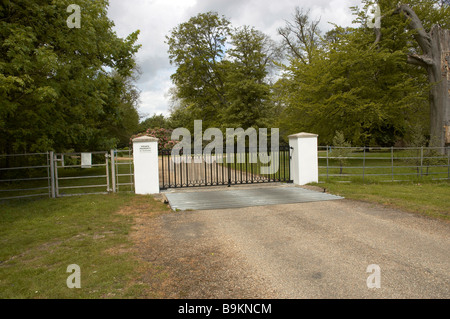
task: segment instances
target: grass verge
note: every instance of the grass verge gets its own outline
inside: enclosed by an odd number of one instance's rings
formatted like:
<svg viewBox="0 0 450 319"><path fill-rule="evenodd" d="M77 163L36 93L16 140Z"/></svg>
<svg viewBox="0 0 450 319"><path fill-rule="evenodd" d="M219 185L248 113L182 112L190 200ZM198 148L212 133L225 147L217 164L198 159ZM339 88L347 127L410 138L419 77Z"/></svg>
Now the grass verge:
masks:
<svg viewBox="0 0 450 319"><path fill-rule="evenodd" d="M444 181L434 182L429 181L425 182L405 182L395 183L391 182L369 183L360 183L356 182L346 183L332 182L315 184L326 189L327 191L333 194L342 196L349 199L359 200L377 203L400 209L407 211L445 220L450 220L450 181Z"/></svg>
<svg viewBox="0 0 450 319"><path fill-rule="evenodd" d="M166 206L149 196L140 196L129 194L115 194L113 195L90 195L55 199L27 200L17 200L3 203L0 215L0 298L43 298L47 299L78 298L129 298L158 297L157 292L149 291L149 287L139 283L139 275L153 266L133 256L133 244L128 236L133 226L133 213L122 213L137 210L157 215L168 210ZM80 265L81 272L81 289L68 289L66 281L71 273L67 273L67 267L72 264Z"/></svg>

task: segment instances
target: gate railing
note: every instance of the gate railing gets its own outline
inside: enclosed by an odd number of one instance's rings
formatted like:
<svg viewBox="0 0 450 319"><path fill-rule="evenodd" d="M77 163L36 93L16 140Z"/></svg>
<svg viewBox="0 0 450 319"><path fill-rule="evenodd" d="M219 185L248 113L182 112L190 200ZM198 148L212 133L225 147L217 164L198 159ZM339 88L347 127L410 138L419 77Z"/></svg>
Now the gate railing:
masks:
<svg viewBox="0 0 450 319"><path fill-rule="evenodd" d="M318 148L319 172L320 181L328 180L341 181L387 181L436 180L450 179L450 147L442 148L434 147L336 147L327 146Z"/></svg>
<svg viewBox="0 0 450 319"><path fill-rule="evenodd" d="M232 154L227 154L225 149L223 153L217 154L213 153L206 155L193 152L186 154L173 155L171 150L164 150L160 151L159 160L159 177L161 189L184 187L213 186L276 182L291 182L290 169L290 163L291 155L289 146L282 146L276 151L269 151L267 152L271 162L261 161L258 151L247 148L239 153L236 149ZM269 165L274 165L277 169L272 172L267 174L263 173L263 168Z"/></svg>
<svg viewBox="0 0 450 319"><path fill-rule="evenodd" d="M134 191L133 155L131 150L112 150L110 151L59 153L54 152L4 155L0 155L0 200L33 197L48 197L53 198L58 197L91 194L104 194L118 192Z"/></svg>
<svg viewBox="0 0 450 319"><path fill-rule="evenodd" d="M108 152L95 152L83 153L79 152L73 153L55 153L54 156L54 176L56 193L56 197L69 196L84 194L104 194L110 192L110 180L109 157ZM88 188L92 191L87 192Z"/></svg>
<svg viewBox="0 0 450 319"><path fill-rule="evenodd" d="M51 178L52 174L52 167L51 160L53 156L52 152L44 153L22 154L0 155L0 199L7 199L33 197L52 196L52 182Z"/></svg>
<svg viewBox="0 0 450 319"><path fill-rule="evenodd" d="M134 181L133 158L133 154L132 150L112 150L111 153L112 166L114 169L112 170L113 174L112 180L114 181L113 186L113 192L117 192L121 191L132 192L134 191Z"/></svg>

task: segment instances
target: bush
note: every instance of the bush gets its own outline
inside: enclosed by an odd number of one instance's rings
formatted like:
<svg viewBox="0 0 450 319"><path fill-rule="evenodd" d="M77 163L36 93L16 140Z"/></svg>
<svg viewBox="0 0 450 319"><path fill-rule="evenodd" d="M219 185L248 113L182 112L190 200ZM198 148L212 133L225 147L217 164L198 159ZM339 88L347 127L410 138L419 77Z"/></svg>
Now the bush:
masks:
<svg viewBox="0 0 450 319"><path fill-rule="evenodd" d="M332 152L332 156L335 157L339 164L340 168L340 174L342 175L343 171L343 167L347 164L347 160L346 157L348 157L351 152L351 144L345 140L345 137L342 131L337 131L335 136L333 138L333 146L337 147L338 148L333 148Z"/></svg>
<svg viewBox="0 0 450 319"><path fill-rule="evenodd" d="M130 144L132 144L132 139L142 136L149 136L154 137L158 139L158 150L160 151L169 149L169 150L173 148L179 141L176 141L171 139L171 135L173 130L162 128L150 128L145 131L145 132L134 135L130 138Z"/></svg>

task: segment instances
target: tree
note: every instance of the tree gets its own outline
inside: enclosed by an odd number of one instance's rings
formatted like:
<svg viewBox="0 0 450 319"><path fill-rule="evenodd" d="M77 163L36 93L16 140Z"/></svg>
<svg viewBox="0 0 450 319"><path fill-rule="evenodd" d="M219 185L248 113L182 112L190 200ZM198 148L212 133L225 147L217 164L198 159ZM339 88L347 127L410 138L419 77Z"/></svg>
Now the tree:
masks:
<svg viewBox="0 0 450 319"><path fill-rule="evenodd" d="M344 135L341 131L337 131L335 136L333 137L332 144L334 147L332 150L332 157L338 161L340 168L340 173L338 174L342 175L343 171L343 167L348 163L347 157L351 154L351 148L350 150L351 145L352 144L347 141L346 140Z"/></svg>
<svg viewBox="0 0 450 319"><path fill-rule="evenodd" d="M107 17L108 1L97 1L83 0L77 1L81 8L81 28L69 28L66 22L68 17L67 8L69 2L60 0L52 1L15 0L17 1L3 1L0 8L0 90L0 152L5 153L46 151L52 149L59 151L67 149L76 149L81 151L114 147L123 137L120 131L137 123L135 98L132 86L129 82L136 66L134 56L139 47L136 43L139 31L135 32L124 39L119 38L112 29L113 23ZM130 120L125 125L124 120Z"/></svg>
<svg viewBox="0 0 450 319"><path fill-rule="evenodd" d="M394 12L405 16L408 21L408 27L415 31L414 37L421 49L421 54L408 54L408 63L420 66L426 69L429 81L432 85L430 93L430 133L431 139L436 138L436 146L444 147L446 143L450 143L445 138L445 131L446 127L450 127L450 61L450 30L442 28L439 24L434 24L431 28L429 32L426 31L420 19L414 11L407 5L401 4Z"/></svg>
<svg viewBox="0 0 450 319"><path fill-rule="evenodd" d="M391 43L393 39L401 45L406 41L408 50L405 54L409 63L425 70L429 86L429 125L430 139L436 142L434 146L445 147L445 129L450 126L450 97L448 93L449 87L449 69L448 64L450 48L450 23L448 18L450 14L450 6L448 1L425 0L421 1L410 1L408 5L382 0L379 4L382 14L381 28L376 29L376 37L373 47L386 46L386 42ZM399 26L397 30L392 29L392 20ZM364 14L360 13L360 18L364 19ZM365 0L366 8L369 2ZM409 40L415 38L415 42ZM391 26L386 29L385 25Z"/></svg>
<svg viewBox="0 0 450 319"><path fill-rule="evenodd" d="M141 132L145 131L150 128L162 128L169 129L172 127L171 126L168 119L162 114L157 115L156 112L153 116L146 119L139 124L139 131Z"/></svg>
<svg viewBox="0 0 450 319"><path fill-rule="evenodd" d="M288 53L289 57L299 59L304 64L308 64L315 58L321 47L321 32L318 26L320 19L311 21L310 14L310 10L304 11L296 6L293 18L293 22L289 21L286 21L286 26L278 29L278 33L282 36L284 48Z"/></svg>
<svg viewBox="0 0 450 319"><path fill-rule="evenodd" d="M271 85L266 80L269 70L279 55L276 44L266 35L252 27L245 26L235 30L231 37L231 43L232 47L227 53L229 57L230 61L227 68L226 82L226 97L229 104L225 109L223 118L225 119L223 127L240 127L244 128L264 126L264 120L267 116L268 103L271 89Z"/></svg>
<svg viewBox="0 0 450 319"><path fill-rule="evenodd" d="M263 126L270 110L270 104L271 84L268 78L271 69L276 64L272 62L278 58L280 53L276 43L266 35L252 27L246 26L238 28L233 28L228 20L214 12L200 14L177 26L167 38L171 63L177 66L177 71L171 76L175 86L171 91L173 104L171 120L187 128L191 128L195 119L202 119L204 129L211 127L241 127L245 128Z"/></svg>
<svg viewBox="0 0 450 319"><path fill-rule="evenodd" d="M177 98L184 100L188 104L193 103L202 112L202 120L208 125L217 126L220 122L220 112L227 104L225 95L224 72L222 61L225 55L225 47L226 41L230 34L230 21L214 12L208 12L199 14L191 18L186 22L179 25L172 30L166 41L169 47L169 53L170 63L176 66L177 70L171 77L176 87Z"/></svg>
<svg viewBox="0 0 450 319"><path fill-rule="evenodd" d="M418 104L423 98L423 90L417 88L415 79L406 72L407 65L404 59L404 51L393 51L386 49L375 51L369 49L371 41L367 39L367 32L360 28L337 29L334 36L339 40L326 45L320 57L306 65L299 59L293 60L286 70L283 81L288 84L288 91L284 96L286 107L282 114L280 125L288 128L287 135L299 130L313 132L320 135L322 144L330 144L336 131L342 131L353 145L390 145L403 136L410 118L417 116L412 105Z"/></svg>
<svg viewBox="0 0 450 319"><path fill-rule="evenodd" d="M433 87L429 82L425 71L409 63L405 56L421 54L421 48L410 38L417 32L409 27L410 21L393 14L399 3L390 1L380 0L381 13L384 13L380 31L383 40L374 45L374 38L379 38L367 24L367 11L370 1L364 1L366 6L361 10L353 9L360 26L356 28L342 28L337 26L326 34L317 58L306 64L300 58L292 59L285 70L283 103L285 107L280 123L289 127L287 134L300 130L307 130L320 134L322 143L330 143L334 132L341 129L353 144L391 146L398 141L409 139L410 127L417 125L425 125L432 115L426 108L429 100L428 91ZM443 26L448 25L448 10L444 3L441 8L436 1L426 0L424 1L411 1L415 10L420 13L422 23L425 28L437 23Z"/></svg>
<svg viewBox="0 0 450 319"><path fill-rule="evenodd" d="M123 147L128 146L128 141L130 136L138 131L139 127L139 115L137 110L139 101L139 92L134 83L137 79L140 73L137 69L132 76L128 77L122 76L118 72L114 71L110 73L108 78L109 84L109 88L105 104L107 108L105 106L105 117L102 121L102 124L107 131L104 135L113 136L117 139L116 147ZM96 145L92 145L90 149L95 149Z"/></svg>

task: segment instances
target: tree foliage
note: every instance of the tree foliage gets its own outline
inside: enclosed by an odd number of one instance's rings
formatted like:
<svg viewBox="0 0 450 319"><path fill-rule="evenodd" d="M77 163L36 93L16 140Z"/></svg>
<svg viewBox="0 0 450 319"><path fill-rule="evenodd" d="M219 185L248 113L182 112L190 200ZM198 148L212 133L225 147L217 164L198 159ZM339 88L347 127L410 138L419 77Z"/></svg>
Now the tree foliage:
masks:
<svg viewBox="0 0 450 319"><path fill-rule="evenodd" d="M323 37L325 42L320 49L319 58L313 59L307 63L300 57L291 59L281 80L284 92L281 96L281 104L285 106L278 125L287 128L286 134L307 131L319 134L322 144L330 144L336 131L342 131L353 145L372 145L391 146L401 140L407 140L412 126L429 124L428 97L429 87L425 72L407 63L407 55L413 50L419 50L405 31L406 21L394 15L383 19L381 31L385 40L373 46L376 35L374 31L366 25L367 13L368 0L362 10L355 8L356 22L360 22L360 27L344 28L337 26ZM422 19L445 24L448 20L442 21L442 11L449 8L428 5L435 1L417 1L418 11L422 15ZM386 1L381 1L381 11L387 13L394 4Z"/></svg>
<svg viewBox="0 0 450 319"><path fill-rule="evenodd" d="M337 131L335 136L334 136L332 140L332 145L335 147L332 150L331 154L334 159L339 163L340 169L340 173L338 174L342 174L344 166L347 165L348 161L347 156L348 158L351 153L351 148L350 150L351 145L352 144L347 141L346 141L345 137L342 131Z"/></svg>
<svg viewBox="0 0 450 319"><path fill-rule="evenodd" d="M141 132L145 131L150 128L161 128L170 129L171 127L170 119L166 118L163 114L156 114L156 113L152 116L147 118L139 124L139 132Z"/></svg>
<svg viewBox="0 0 450 319"><path fill-rule="evenodd" d="M177 106L172 113L175 123L179 123L188 128L193 119L202 119L205 127L217 127L221 128L232 127L257 127L262 125L267 116L271 86L268 80L268 74L278 53L276 44L266 35L252 27L247 26L233 28L229 20L215 12L200 13L188 21L177 26L167 37L167 41L171 63L177 67L176 72L171 76L175 86L172 97L177 101Z"/></svg>
<svg viewBox="0 0 450 319"><path fill-rule="evenodd" d="M112 31L113 23L107 16L108 1L98 1L84 0L75 1L81 7L81 28L68 28L66 21L69 15L67 8L73 1L63 0L17 0L1 2L0 10L0 152L5 153L45 151L52 149L60 151L66 149L89 150L110 148L120 143L127 143L129 136L138 126L137 103L139 93L134 86L132 77L136 66L134 56L139 47L136 43L139 31L135 32L123 40Z"/></svg>
<svg viewBox="0 0 450 319"><path fill-rule="evenodd" d="M206 122L213 124L218 124L218 120L217 113L224 108L226 104L224 79L225 75L224 66L222 62L225 54L225 45L230 33L230 22L217 14L209 12L200 14L192 18L187 22L181 24L171 31L171 35L167 37L167 43L169 46L169 56L171 64L177 66L176 72L172 75L172 79L177 89L177 98L193 103L202 112L202 119Z"/></svg>

